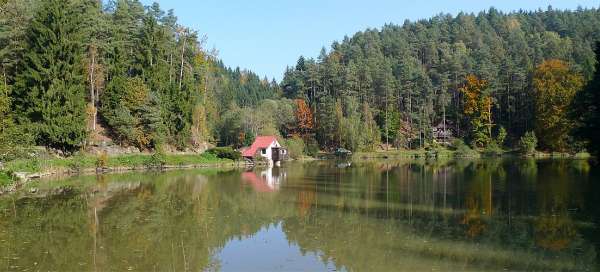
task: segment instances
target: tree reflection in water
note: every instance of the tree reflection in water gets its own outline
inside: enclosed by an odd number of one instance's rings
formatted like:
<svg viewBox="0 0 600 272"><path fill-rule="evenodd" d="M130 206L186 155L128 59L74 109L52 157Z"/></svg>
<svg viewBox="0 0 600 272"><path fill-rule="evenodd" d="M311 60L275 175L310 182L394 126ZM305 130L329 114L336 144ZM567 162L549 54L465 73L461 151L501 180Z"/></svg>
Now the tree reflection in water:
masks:
<svg viewBox="0 0 600 272"><path fill-rule="evenodd" d="M286 165L282 168L262 169L247 172L206 170L159 173L136 173L91 177L81 177L42 183L37 193L22 193L0 198L0 257L1 270L77 270L96 271L117 270L174 271L227 269L226 263L234 261L219 253L224 251L230 252L234 241L245 241L254 237L281 237L286 243L265 240L270 247L297 246L297 261L306 260L302 255L317 256L325 269L332 263L339 270L365 271L432 270L593 270L597 268L598 229L597 200L588 193L596 177L587 161L540 161L507 159L503 160L451 161L398 161L355 163L350 167L338 168L335 163L323 162ZM255 248L238 249L246 256L258 256L265 253Z"/></svg>

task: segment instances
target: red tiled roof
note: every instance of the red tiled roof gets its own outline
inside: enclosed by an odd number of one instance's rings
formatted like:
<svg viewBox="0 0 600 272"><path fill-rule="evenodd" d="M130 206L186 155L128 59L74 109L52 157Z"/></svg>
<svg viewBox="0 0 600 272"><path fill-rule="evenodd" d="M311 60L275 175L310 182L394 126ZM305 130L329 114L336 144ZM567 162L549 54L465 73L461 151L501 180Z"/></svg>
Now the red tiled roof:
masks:
<svg viewBox="0 0 600 272"><path fill-rule="evenodd" d="M275 136L260 136L255 139L255 140L253 144L247 149L242 152L242 156L245 157L253 157L259 149L267 148L272 143L277 140Z"/></svg>

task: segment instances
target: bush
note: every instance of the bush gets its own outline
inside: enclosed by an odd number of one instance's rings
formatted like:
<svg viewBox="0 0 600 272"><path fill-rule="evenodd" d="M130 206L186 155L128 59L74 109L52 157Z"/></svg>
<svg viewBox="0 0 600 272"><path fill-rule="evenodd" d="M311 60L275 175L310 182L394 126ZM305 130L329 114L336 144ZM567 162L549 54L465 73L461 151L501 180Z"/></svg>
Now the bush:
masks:
<svg viewBox="0 0 600 272"><path fill-rule="evenodd" d="M228 159L236 161L241 160L242 157L240 152L230 147L215 147L217 148L212 148L207 150L206 153L212 154L221 159Z"/></svg>
<svg viewBox="0 0 600 272"><path fill-rule="evenodd" d="M84 168L85 156L80 153L79 154L72 156L68 161L67 165L71 172L79 173Z"/></svg>
<svg viewBox="0 0 600 272"><path fill-rule="evenodd" d="M506 130L505 128L501 126L498 132L498 134L496 140L497 143L499 148L503 147L507 136L508 135Z"/></svg>
<svg viewBox="0 0 600 272"><path fill-rule="evenodd" d="M519 148L522 154L529 155L531 155L535 153L538 141L536 136L534 132L526 132L525 135L520 138L519 143Z"/></svg>
<svg viewBox="0 0 600 272"><path fill-rule="evenodd" d="M0 172L0 188L11 184L13 181L13 179L9 173L4 172Z"/></svg>
<svg viewBox="0 0 600 272"><path fill-rule="evenodd" d="M147 168L152 168L161 169L166 165L167 159L165 153L160 149L159 149L153 153L146 162L145 164Z"/></svg>
<svg viewBox="0 0 600 272"><path fill-rule="evenodd" d="M452 148L456 149L455 150L455 156L458 157L478 157L479 155L476 151L472 150L469 146L465 144L463 140L459 139L455 139L452 143Z"/></svg>
<svg viewBox="0 0 600 272"><path fill-rule="evenodd" d="M108 155L106 151L102 151L98 156L96 160L96 168L99 168L104 169L108 167Z"/></svg>
<svg viewBox="0 0 600 272"><path fill-rule="evenodd" d="M491 157L497 156L501 156L503 153L503 151L500 145L497 143L493 141L491 143L487 145L483 152L485 156L493 156Z"/></svg>
<svg viewBox="0 0 600 272"><path fill-rule="evenodd" d="M320 149L319 150L319 146L315 139L311 138L309 138L307 142L305 144L304 150L304 154L309 155L307 156L315 157L318 153Z"/></svg>
<svg viewBox="0 0 600 272"><path fill-rule="evenodd" d="M285 146L287 147L289 155L292 159L296 159L301 158L304 153L305 147L304 141L300 138L295 136L289 139L285 140Z"/></svg>

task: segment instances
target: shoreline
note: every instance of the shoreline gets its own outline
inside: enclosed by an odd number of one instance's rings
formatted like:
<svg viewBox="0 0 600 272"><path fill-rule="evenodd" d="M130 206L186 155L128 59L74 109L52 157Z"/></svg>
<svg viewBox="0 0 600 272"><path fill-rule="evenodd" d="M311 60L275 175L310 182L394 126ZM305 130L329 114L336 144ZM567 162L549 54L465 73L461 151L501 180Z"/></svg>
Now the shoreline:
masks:
<svg viewBox="0 0 600 272"><path fill-rule="evenodd" d="M170 154L165 156L164 161L157 162L153 156L148 154L134 154L136 155L117 156L109 157L104 163L105 166L97 166L96 157L91 156L87 156L79 158L72 157L64 158L54 158L41 161L36 159L32 159L9 162L4 168L0 170L0 196L18 191L30 182L36 180L40 180L81 175L96 175L142 171L166 171L175 170L212 168L219 169L237 169L247 167L247 163L243 161L234 161L227 159L221 159L214 157L207 157L202 154L194 155L187 154L183 155L179 154Z"/></svg>
<svg viewBox="0 0 600 272"><path fill-rule="evenodd" d="M20 163L9 162L5 168L0 170L0 175L4 175L4 184L2 184L2 176L0 176L0 196L18 191L31 181L65 177L111 174L118 173L153 171L164 171L194 169L237 169L265 165L259 162L252 166L243 161L235 161L213 157L207 157L202 154L171 154L165 155L165 162L155 162L152 154L134 154L132 155L120 155L107 158L109 166L102 167L89 165L91 160L100 160L93 156L58 158L48 159L36 172L26 168L33 162L40 164L38 160L32 159L17 161ZM347 158L352 161L365 160L426 159L468 159L503 158L554 159L588 159L593 158L586 153L571 154L565 153L547 153L539 152L526 156L507 151L497 155L487 155L483 152L477 150L469 156L461 156L456 151L445 149L438 150L384 150L369 152L358 152ZM304 157L294 161L311 161L333 159L338 158L331 154L322 154L316 158ZM11 169L11 163L19 165ZM71 163L81 163L75 166ZM194 163L190 161L198 161Z"/></svg>

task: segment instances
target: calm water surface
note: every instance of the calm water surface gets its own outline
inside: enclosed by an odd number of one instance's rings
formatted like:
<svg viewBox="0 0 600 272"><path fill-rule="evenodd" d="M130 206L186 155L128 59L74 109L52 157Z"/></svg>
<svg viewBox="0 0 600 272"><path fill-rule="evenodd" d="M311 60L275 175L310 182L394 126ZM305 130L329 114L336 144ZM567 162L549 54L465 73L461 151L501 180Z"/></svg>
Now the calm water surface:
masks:
<svg viewBox="0 0 600 272"><path fill-rule="evenodd" d="M600 229L600 202L597 197L600 187L596 167L586 161L558 160L557 161L514 160L447 161L398 161L355 163L350 166L329 162L287 164L280 168L230 171L205 170L159 173L136 173L74 178L39 183L37 192L29 190L0 198L0 271L426 271L599 271Z"/></svg>

